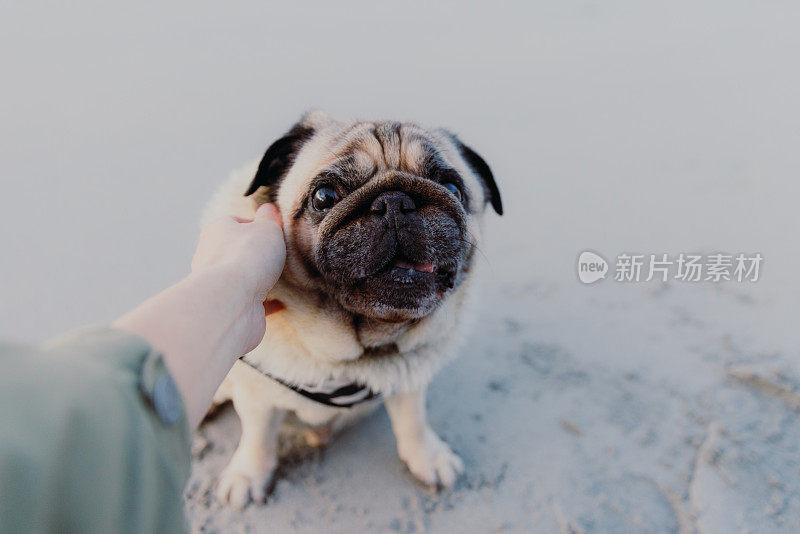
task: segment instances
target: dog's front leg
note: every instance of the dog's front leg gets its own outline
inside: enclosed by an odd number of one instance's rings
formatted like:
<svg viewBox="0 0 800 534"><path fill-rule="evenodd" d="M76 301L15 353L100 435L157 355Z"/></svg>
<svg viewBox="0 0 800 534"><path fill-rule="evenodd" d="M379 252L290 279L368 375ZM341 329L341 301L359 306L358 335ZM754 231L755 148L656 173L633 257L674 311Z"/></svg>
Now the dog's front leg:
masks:
<svg viewBox="0 0 800 534"><path fill-rule="evenodd" d="M241 423L242 432L239 444L230 462L220 476L216 491L217 497L222 503L241 509L251 500L258 504L266 502L267 488L277 464L278 438L285 411L264 403L264 398L259 398L245 386L237 385L233 390L232 399Z"/></svg>
<svg viewBox="0 0 800 534"><path fill-rule="evenodd" d="M444 441L440 439L427 422L425 402L425 390L410 393L398 394L386 399L385 403L397 441L399 455L414 476L427 485L437 487L451 487L463 469L463 463Z"/></svg>

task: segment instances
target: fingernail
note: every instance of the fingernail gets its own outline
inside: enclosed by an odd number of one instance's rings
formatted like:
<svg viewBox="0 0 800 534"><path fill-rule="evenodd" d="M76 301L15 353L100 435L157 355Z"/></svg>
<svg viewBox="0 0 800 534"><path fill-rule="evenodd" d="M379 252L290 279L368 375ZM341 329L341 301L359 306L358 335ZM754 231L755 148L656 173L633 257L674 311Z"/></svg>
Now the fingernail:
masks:
<svg viewBox="0 0 800 534"><path fill-rule="evenodd" d="M276 215L279 213L277 209L274 204L270 203L266 203L259 206L256 213L263 215Z"/></svg>
<svg viewBox="0 0 800 534"><path fill-rule="evenodd" d="M282 219L279 211L275 205L271 203L261 204L257 210L256 215L258 217L265 217L269 218L282 225Z"/></svg>

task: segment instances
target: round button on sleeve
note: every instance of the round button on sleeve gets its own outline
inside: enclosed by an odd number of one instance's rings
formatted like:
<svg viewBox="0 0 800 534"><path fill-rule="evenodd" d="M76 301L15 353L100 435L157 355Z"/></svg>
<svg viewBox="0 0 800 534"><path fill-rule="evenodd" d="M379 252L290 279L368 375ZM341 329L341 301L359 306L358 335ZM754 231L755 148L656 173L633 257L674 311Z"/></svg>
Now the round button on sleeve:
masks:
<svg viewBox="0 0 800 534"><path fill-rule="evenodd" d="M140 371L139 384L140 390L155 414L161 422L167 425L174 425L184 418L184 406L179 390L164 364L161 354L153 351L143 360Z"/></svg>
<svg viewBox="0 0 800 534"><path fill-rule="evenodd" d="M183 411L182 400L174 381L167 373L158 377L154 382L152 403L157 416L165 423L171 425L177 423L181 418Z"/></svg>

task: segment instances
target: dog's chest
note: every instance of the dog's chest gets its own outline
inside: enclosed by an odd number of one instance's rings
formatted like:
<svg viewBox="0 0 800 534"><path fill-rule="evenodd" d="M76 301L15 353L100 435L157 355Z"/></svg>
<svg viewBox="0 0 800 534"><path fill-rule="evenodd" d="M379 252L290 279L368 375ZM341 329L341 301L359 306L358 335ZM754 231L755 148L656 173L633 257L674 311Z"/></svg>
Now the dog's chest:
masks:
<svg viewBox="0 0 800 534"><path fill-rule="evenodd" d="M272 339L286 349L292 347L291 352L302 352L313 360L319 362L348 362L371 356L376 351L386 356L389 348L404 345L404 351L414 348L402 342L413 336L413 332L419 325L415 323L389 324L361 318L343 317L339 314L323 308L316 308L312 306L294 306L287 304L287 308L275 316L275 323L271 333L282 339ZM269 320L265 342L269 342L270 326Z"/></svg>

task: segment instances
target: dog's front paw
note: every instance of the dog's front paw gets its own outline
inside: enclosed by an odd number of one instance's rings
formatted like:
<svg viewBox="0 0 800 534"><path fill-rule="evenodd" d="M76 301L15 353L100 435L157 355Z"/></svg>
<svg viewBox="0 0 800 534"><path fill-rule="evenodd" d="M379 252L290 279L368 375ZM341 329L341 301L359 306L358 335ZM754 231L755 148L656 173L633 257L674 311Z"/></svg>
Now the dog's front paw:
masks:
<svg viewBox="0 0 800 534"><path fill-rule="evenodd" d="M268 486L272 478L276 465L276 461L262 462L258 465L244 465L240 462L232 461L221 474L215 492L218 500L222 503L241 510L252 500L255 504L262 504L266 502Z"/></svg>
<svg viewBox="0 0 800 534"><path fill-rule="evenodd" d="M463 462L456 453L429 428L420 440L407 440L398 443L398 452L400 457L414 476L428 486L439 488L451 488L463 470Z"/></svg>

